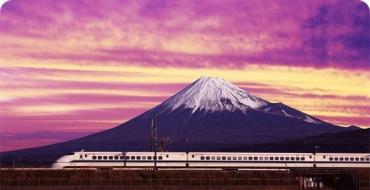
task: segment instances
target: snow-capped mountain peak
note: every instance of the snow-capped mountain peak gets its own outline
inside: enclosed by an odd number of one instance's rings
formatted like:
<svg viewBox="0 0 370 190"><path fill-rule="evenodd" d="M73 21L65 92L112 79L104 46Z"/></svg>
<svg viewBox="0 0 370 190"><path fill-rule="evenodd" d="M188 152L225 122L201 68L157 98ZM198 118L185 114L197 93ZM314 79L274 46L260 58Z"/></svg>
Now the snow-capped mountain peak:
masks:
<svg viewBox="0 0 370 190"><path fill-rule="evenodd" d="M256 109L260 108L270 103L269 102L258 97L250 94L236 86L222 79L214 77L201 77L193 83L184 89L161 104L160 106L166 110L174 110L178 108L185 108L192 109L192 113L198 110L211 111L235 111L237 110L244 111L251 108Z"/></svg>

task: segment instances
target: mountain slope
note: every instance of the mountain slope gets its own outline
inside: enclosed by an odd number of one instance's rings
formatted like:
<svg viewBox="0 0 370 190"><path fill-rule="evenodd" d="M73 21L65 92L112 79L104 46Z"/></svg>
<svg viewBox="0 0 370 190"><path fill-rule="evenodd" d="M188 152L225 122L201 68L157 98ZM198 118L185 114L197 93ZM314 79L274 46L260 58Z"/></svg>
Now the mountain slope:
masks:
<svg viewBox="0 0 370 190"><path fill-rule="evenodd" d="M50 160L68 152L84 149L102 151L144 151L149 150L151 119L157 116L159 137L167 137L172 142L167 146L170 151L206 151L223 148L237 147L241 145L273 142L306 137L327 133L332 133L354 129L352 128L344 128L324 122L288 106L280 103L274 104L253 95L221 79L209 77L202 77L178 93L152 109L114 128L81 138L57 144L37 148L1 153L2 158L11 159L15 156L30 160L35 158L39 160L46 158Z"/></svg>
<svg viewBox="0 0 370 190"><path fill-rule="evenodd" d="M313 117L302 112L298 110L288 106L282 103L271 103L261 109L263 109L263 111L270 113L284 116L288 117L292 117L297 119L302 120L309 123L320 124L325 123L325 122L319 119Z"/></svg>
<svg viewBox="0 0 370 190"><path fill-rule="evenodd" d="M254 145L249 145L249 144L242 146L223 149L216 149L213 151L237 151L274 152L312 152L314 147L315 146L319 146L319 152L337 152L370 153L370 129L356 129L358 130L344 131L332 134L325 134L298 139L287 140L278 142L270 143L266 143Z"/></svg>

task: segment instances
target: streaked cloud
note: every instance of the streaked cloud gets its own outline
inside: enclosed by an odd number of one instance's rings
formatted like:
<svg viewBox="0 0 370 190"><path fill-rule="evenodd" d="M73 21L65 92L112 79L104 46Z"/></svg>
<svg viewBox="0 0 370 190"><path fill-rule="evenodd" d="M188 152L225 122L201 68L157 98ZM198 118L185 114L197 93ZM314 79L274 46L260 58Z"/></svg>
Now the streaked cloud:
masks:
<svg viewBox="0 0 370 190"><path fill-rule="evenodd" d="M219 0L206 1L126 0L83 0L79 1L65 0L40 0L36 1L12 0L3 5L0 16L0 94L1 134L4 134L1 150L9 150L55 142L113 127L138 115L158 104L196 79L204 75L221 77L236 84L247 91L273 102L281 102L333 123L347 126L353 124L369 128L370 90L364 87L370 86L369 9L365 4L355 0L299 1L285 0L268 2L255 0L249 1L232 0L227 2ZM41 136L37 142L33 137L46 132L63 134L48 138ZM15 143L23 134L26 139Z"/></svg>

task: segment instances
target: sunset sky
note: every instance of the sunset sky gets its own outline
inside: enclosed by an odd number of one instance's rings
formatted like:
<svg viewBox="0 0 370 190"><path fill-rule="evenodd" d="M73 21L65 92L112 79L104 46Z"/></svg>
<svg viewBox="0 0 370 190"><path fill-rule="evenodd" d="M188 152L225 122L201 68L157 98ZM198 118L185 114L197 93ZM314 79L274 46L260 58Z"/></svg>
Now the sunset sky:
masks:
<svg viewBox="0 0 370 190"><path fill-rule="evenodd" d="M343 126L356 125L366 129L370 127L370 21L368 6L358 0L326 0L318 1L276 0L272 1L250 0L147 0L12 0L2 5L0 17L0 151L4 151L55 143L111 128L132 118L160 103L201 76L216 76L231 82L251 93L272 102L281 102L326 121Z"/></svg>

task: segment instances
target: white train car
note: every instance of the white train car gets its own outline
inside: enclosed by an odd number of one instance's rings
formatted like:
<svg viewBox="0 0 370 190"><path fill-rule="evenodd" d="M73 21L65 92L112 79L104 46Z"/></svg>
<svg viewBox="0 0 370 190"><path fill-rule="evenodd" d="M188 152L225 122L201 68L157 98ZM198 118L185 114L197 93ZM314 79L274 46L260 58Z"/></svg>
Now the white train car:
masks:
<svg viewBox="0 0 370 190"><path fill-rule="evenodd" d="M150 167L154 167L154 152L88 152L82 151L80 152L74 152L64 156L60 158L53 164L52 168L123 168L121 167L133 168L137 167L141 168ZM186 167L187 153L183 152L173 152L169 153L163 152L157 152L157 158L156 163L158 167Z"/></svg>
<svg viewBox="0 0 370 190"><path fill-rule="evenodd" d="M154 157L154 152L89 152L81 151L69 154L62 157L53 164L53 168L151 168L155 165L160 168L190 168L199 169L203 168L222 169L265 168L282 168L286 169L293 168L309 168L313 167L326 168L370 168L370 154L358 153L319 153L315 154L311 153L244 153L222 152L157 152L156 160Z"/></svg>
<svg viewBox="0 0 370 190"><path fill-rule="evenodd" d="M313 154L307 153L240 153L218 152L189 152L189 167L210 167L233 168L283 168L306 167L313 167L313 161L314 159Z"/></svg>
<svg viewBox="0 0 370 190"><path fill-rule="evenodd" d="M315 155L315 159L316 167L325 168L334 168L332 167L339 168L370 168L370 154L356 153L318 153Z"/></svg>

